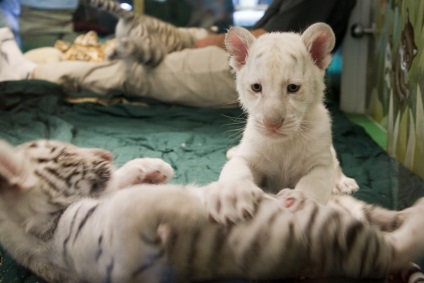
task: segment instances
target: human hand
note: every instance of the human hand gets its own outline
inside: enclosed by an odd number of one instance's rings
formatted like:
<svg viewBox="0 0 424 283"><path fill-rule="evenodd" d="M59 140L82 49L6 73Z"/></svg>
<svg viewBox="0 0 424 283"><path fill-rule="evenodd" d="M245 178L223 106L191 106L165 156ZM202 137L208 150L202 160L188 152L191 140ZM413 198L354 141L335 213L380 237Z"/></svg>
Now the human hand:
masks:
<svg viewBox="0 0 424 283"><path fill-rule="evenodd" d="M209 46L216 46L225 49L225 44L224 42L225 38L225 34L213 34L199 40L195 42L193 48L201 48Z"/></svg>

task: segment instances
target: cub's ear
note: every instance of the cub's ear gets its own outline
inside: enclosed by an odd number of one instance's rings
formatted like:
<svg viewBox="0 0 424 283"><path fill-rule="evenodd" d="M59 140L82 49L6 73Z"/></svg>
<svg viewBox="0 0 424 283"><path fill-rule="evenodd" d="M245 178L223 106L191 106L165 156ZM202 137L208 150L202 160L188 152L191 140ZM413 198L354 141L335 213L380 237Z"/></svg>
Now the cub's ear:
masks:
<svg viewBox="0 0 424 283"><path fill-rule="evenodd" d="M25 163L22 154L18 154L14 148L10 145L4 141L0 140L0 194L4 192L4 190L15 189L21 190L24 189L24 182L27 176L25 173Z"/></svg>
<svg viewBox="0 0 424 283"><path fill-rule="evenodd" d="M225 37L225 44L226 48L230 55L230 65L233 69L237 71L244 66L250 45L256 40L254 36L247 29L240 27L231 27L228 31Z"/></svg>
<svg viewBox="0 0 424 283"><path fill-rule="evenodd" d="M302 39L305 45L310 53L312 58L314 62L321 70L325 70L329 65L331 61L331 54L330 54L334 47L335 43L335 36L330 26L324 23L317 23L312 25L305 30L302 35Z"/></svg>

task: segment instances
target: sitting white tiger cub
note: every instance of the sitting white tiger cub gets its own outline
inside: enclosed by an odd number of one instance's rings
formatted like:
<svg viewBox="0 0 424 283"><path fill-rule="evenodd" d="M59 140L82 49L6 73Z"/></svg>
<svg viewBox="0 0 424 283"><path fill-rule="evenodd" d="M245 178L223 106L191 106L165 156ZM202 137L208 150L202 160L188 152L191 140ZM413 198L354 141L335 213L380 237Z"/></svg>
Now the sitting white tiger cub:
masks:
<svg viewBox="0 0 424 283"><path fill-rule="evenodd" d="M204 205L204 188L174 185L137 185L121 190L125 186L146 182L160 183L169 180L173 173L169 165L159 159L134 159L114 172L111 153L100 149L85 149L55 141L39 140L14 148L4 142L0 142L0 243L20 263L50 282L111 282L121 283L138 282L182 282L224 278L268 279L302 276L321 276L339 275L357 278L368 277L383 277L392 272L404 271L409 277L410 282L424 277L411 261L424 252L424 200L420 200L412 207L400 212L390 211L371 206L347 196L335 197L326 207L299 195L289 210L282 205L286 197L284 193L278 198L272 195L265 195L254 218L232 227L211 223Z"/></svg>
<svg viewBox="0 0 424 283"><path fill-rule="evenodd" d="M234 222L253 214L255 205L262 193L261 189L274 194L285 188L294 189L323 204L329 200L332 192L348 194L357 191L359 187L355 180L347 177L341 171L332 143L331 123L330 116L323 102L325 85L324 80L325 71L331 61L331 52L334 46L335 38L333 31L327 24L317 23L309 27L301 34L286 32L265 34L256 39L246 28L234 27L227 32L225 43L230 56L230 65L235 71L240 104L248 115L247 122L240 145L230 151L227 155L230 159L223 168L219 179L220 189L210 192L212 217L219 222ZM220 206L220 211L213 209Z"/></svg>

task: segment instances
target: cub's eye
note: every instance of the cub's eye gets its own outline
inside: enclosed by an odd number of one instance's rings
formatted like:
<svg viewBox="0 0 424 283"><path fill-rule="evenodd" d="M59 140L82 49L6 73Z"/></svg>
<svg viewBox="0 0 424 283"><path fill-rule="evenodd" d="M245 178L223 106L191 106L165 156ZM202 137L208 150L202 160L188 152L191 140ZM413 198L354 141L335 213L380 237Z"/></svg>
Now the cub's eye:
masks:
<svg viewBox="0 0 424 283"><path fill-rule="evenodd" d="M300 89L300 85L293 84L289 84L287 87L287 91L291 93L295 93Z"/></svg>
<svg viewBox="0 0 424 283"><path fill-rule="evenodd" d="M257 93L262 91L262 85L257 83L253 84L251 86L252 91L253 91Z"/></svg>

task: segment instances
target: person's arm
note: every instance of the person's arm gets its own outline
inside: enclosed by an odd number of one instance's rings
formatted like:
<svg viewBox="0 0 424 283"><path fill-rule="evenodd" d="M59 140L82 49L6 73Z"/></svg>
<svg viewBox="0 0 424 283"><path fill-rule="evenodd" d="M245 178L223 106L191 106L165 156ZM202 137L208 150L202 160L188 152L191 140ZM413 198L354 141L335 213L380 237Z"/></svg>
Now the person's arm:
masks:
<svg viewBox="0 0 424 283"><path fill-rule="evenodd" d="M193 48L201 48L209 46L217 46L221 48L225 49L225 45L224 43L225 37L225 33L220 33L222 34L214 34L199 40L195 42ZM252 34L256 37L257 37L267 32L265 29L256 29L251 31Z"/></svg>

